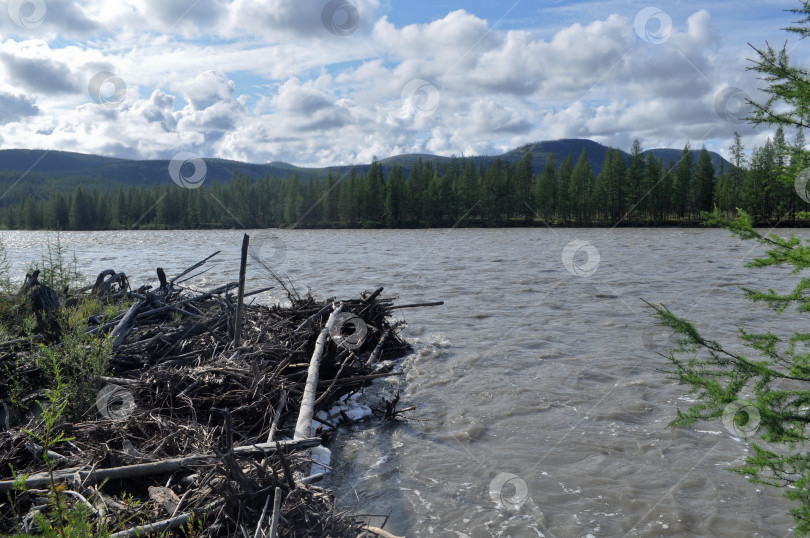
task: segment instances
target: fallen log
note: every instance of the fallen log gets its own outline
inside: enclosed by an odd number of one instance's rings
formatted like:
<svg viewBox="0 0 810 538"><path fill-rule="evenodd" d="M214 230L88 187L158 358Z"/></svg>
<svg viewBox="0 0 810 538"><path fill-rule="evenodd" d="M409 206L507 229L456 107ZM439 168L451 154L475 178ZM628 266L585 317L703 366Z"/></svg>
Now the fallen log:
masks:
<svg viewBox="0 0 810 538"><path fill-rule="evenodd" d="M275 489L273 510L271 518L270 533L270 538L276 538L277 536L279 519L280 515L281 499L282 492L281 488L277 487Z"/></svg>
<svg viewBox="0 0 810 538"><path fill-rule="evenodd" d="M337 318L342 311L343 305L335 307L326 324L320 333L316 342L315 349L312 356L309 367L306 382L294 435L293 439L302 439L310 436L310 432L319 378L320 363L329 334L332 330Z"/></svg>
<svg viewBox="0 0 810 538"><path fill-rule="evenodd" d="M299 332L310 323L314 320L318 318L329 310L333 306L328 304L322 308L317 312L313 314L306 319L296 328L294 332Z"/></svg>
<svg viewBox="0 0 810 538"><path fill-rule="evenodd" d="M91 292L93 294L101 294L103 289L103 285L106 278L116 274L116 271L112 269L107 269L99 273L93 286Z"/></svg>
<svg viewBox="0 0 810 538"><path fill-rule="evenodd" d="M110 538L132 538L154 534L181 527L193 518L205 515L209 511L223 504L222 501L215 501L199 509L164 520L134 527L129 529L112 534Z"/></svg>
<svg viewBox="0 0 810 538"><path fill-rule="evenodd" d="M444 305L444 301L436 301L432 302L428 302L411 304L399 305L394 306L390 307L390 310L404 309L409 308L416 308L425 307L440 306Z"/></svg>
<svg viewBox="0 0 810 538"><path fill-rule="evenodd" d="M378 343L366 362L366 366L370 366L374 363L378 361L380 355L384 344L389 335L394 329L390 328L384 332Z"/></svg>
<svg viewBox="0 0 810 538"><path fill-rule="evenodd" d="M215 453L207 453L168 459L160 461L105 469L96 469L89 471L84 471L79 468L57 470L53 472L53 479L47 472L29 476L23 481L19 481L27 488L37 488L48 486L53 482L58 483L71 479L77 476L83 484L94 484L108 480L169 473L177 471L185 467L204 464L210 460L218 458ZM319 446L321 442L321 438L303 438L290 441L281 441L248 445L234 448L232 454L239 455L270 454L280 450L287 451L295 449L304 449ZM0 493L12 490L18 482L12 480L0 481Z"/></svg>
<svg viewBox="0 0 810 538"><path fill-rule="evenodd" d="M365 530L373 533L383 538L405 538L403 537L399 537L380 528L366 525L362 528Z"/></svg>
<svg viewBox="0 0 810 538"><path fill-rule="evenodd" d="M136 301L111 332L110 337L113 341L113 349L115 349L121 345L134 327L135 317L143 304L143 301Z"/></svg>

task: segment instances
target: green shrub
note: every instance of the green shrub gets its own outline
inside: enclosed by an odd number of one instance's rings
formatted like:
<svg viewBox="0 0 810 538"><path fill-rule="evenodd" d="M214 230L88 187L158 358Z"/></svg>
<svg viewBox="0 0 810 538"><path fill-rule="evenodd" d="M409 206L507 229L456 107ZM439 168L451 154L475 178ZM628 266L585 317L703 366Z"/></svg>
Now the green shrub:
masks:
<svg viewBox="0 0 810 538"><path fill-rule="evenodd" d="M68 247L61 242L61 234L57 232L54 240L48 239L39 264L33 263L29 266L29 273L40 269L39 282L49 286L60 294L66 287L75 290L85 284L82 274L78 270L78 261L74 252L70 253Z"/></svg>

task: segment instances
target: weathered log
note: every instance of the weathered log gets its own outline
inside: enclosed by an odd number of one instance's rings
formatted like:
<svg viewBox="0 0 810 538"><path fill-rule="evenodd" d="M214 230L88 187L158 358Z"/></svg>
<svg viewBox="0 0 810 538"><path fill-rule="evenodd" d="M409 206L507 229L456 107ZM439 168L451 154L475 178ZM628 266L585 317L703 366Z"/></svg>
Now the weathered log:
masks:
<svg viewBox="0 0 810 538"><path fill-rule="evenodd" d="M222 504L224 501L215 501L201 508L164 520L144 525L137 526L129 529L112 534L111 538L134 538L158 533L183 526L191 519L200 516Z"/></svg>
<svg viewBox="0 0 810 538"><path fill-rule="evenodd" d="M260 538L260 535L264 536L261 531L262 526L264 522L264 519L267 513L269 506L271 498L269 493L266 498L265 503L254 533L254 538Z"/></svg>
<svg viewBox="0 0 810 538"><path fill-rule="evenodd" d="M403 537L399 537L389 532L377 527L367 525L362 528L365 530L373 533L383 538L405 538Z"/></svg>
<svg viewBox="0 0 810 538"><path fill-rule="evenodd" d="M143 304L143 301L138 301L134 303L112 331L110 337L113 341L113 349L118 348L126 339L128 335L134 327L135 317Z"/></svg>
<svg viewBox="0 0 810 538"><path fill-rule="evenodd" d="M375 299L381 294L385 287L379 287L367 297L363 298L360 303L365 306L359 311L358 316L366 313L375 303Z"/></svg>
<svg viewBox="0 0 810 538"><path fill-rule="evenodd" d="M271 518L270 533L270 538L276 538L278 530L278 524L280 516L282 489L276 486L274 496L274 503L273 510Z"/></svg>
<svg viewBox="0 0 810 538"><path fill-rule="evenodd" d="M32 305L36 312L40 313L47 317L49 317L59 309L60 303L58 296L55 291L51 287L41 284L39 284L29 291L29 296L32 300Z"/></svg>
<svg viewBox="0 0 810 538"><path fill-rule="evenodd" d="M283 412L287 402L287 390L283 391L278 404L275 410L275 412L267 440L268 443L273 441L276 432L280 421L280 418Z"/></svg>
<svg viewBox="0 0 810 538"><path fill-rule="evenodd" d="M169 473L174 472L191 465L201 465L218 458L214 453L208 453L167 459L159 461L133 465L88 471L84 471L79 468L75 468L53 471L53 481L58 483L78 476L84 484L93 484L108 480ZM269 443L255 444L233 448L233 454L240 455L263 454L272 453L279 450L304 449L318 446L321 442L321 438L304 438L291 441L280 441ZM40 473L27 477L24 483L26 488L37 488L50 485L51 479L48 473ZM0 493L12 490L15 484L14 480L0 481Z"/></svg>
<svg viewBox="0 0 810 538"><path fill-rule="evenodd" d="M318 397L314 404L316 406L326 399L331 393L338 379L342 373L345 367L355 356L353 352L349 352L347 357L342 361L338 371L330 384L320 397Z"/></svg>
<svg viewBox="0 0 810 538"><path fill-rule="evenodd" d="M433 301L435 302L430 302L410 304L391 306L390 310L413 308L426 307L439 306L444 305L444 301Z"/></svg>
<svg viewBox="0 0 810 538"><path fill-rule="evenodd" d="M171 310L187 304L208 299L237 287L238 283L231 283L217 288L209 292L198 295L178 301L145 311L141 312L136 316L138 320L144 319L156 314ZM118 324L122 316L118 316L106 324L88 329L86 333L90 334L105 330ZM267 288L257 292L253 292L245 295L248 296L271 288Z"/></svg>
<svg viewBox="0 0 810 538"><path fill-rule="evenodd" d="M380 373L354 376L349 378L345 378L334 383L336 386L340 386L362 384L368 381L386 377L405 375L405 372L384 372ZM329 381L319 381L319 387L327 387L332 383Z"/></svg>
<svg viewBox="0 0 810 538"><path fill-rule="evenodd" d="M381 294L384 289L384 287L379 287L366 297L363 298L362 301L365 304L371 303Z"/></svg>
<svg viewBox="0 0 810 538"><path fill-rule="evenodd" d="M302 439L310 436L312 417L314 413L314 404L317 391L321 358L323 354L328 336L334 325L338 316L343 308L343 304L335 307L326 324L318 336L309 367L306 382L294 435L294 439Z"/></svg>
<svg viewBox="0 0 810 538"><path fill-rule="evenodd" d="M91 293L96 294L100 294L103 288L103 285L106 278L116 273L116 271L112 269L107 269L99 273L95 282L92 288Z"/></svg>
<svg viewBox="0 0 810 538"><path fill-rule="evenodd" d="M55 316L60 307L60 301L56 292L50 287L39 282L38 278L40 274L40 270L36 270L31 274L26 274L26 279L20 293L25 295L34 313L39 330L49 339L58 339L60 332L60 328Z"/></svg>
<svg viewBox="0 0 810 538"><path fill-rule="evenodd" d="M120 292L126 293L129 287L128 279L125 273L116 271L112 269L108 269L99 273L93 286L92 285L91 293L95 295L106 296L112 294L112 285L118 283Z"/></svg>
<svg viewBox="0 0 810 538"><path fill-rule="evenodd" d="M157 275L160 283L159 290L166 290L168 286L168 284L166 276L164 271L163 268L159 267L156 270Z"/></svg>
<svg viewBox="0 0 810 538"><path fill-rule="evenodd" d="M24 295L33 287L39 284L38 279L39 273L40 275L40 270L36 270L32 273L26 273L25 279L22 287L19 293L20 295Z"/></svg>
<svg viewBox="0 0 810 538"><path fill-rule="evenodd" d="M318 318L329 310L333 306L330 304L328 304L322 308L318 311L310 316L305 320L296 328L294 332L299 332L312 321Z"/></svg>
<svg viewBox="0 0 810 538"><path fill-rule="evenodd" d="M389 328L384 333L373 351L370 355L366 363L366 366L370 366L378 360L381 354L382 349L385 342L392 330L393 329Z"/></svg>
<svg viewBox="0 0 810 538"><path fill-rule="evenodd" d="M112 286L114 284L118 284L119 288L119 292L125 294L128 290L129 286L127 277L125 273L119 272L109 277L102 285L103 295L109 295L113 293Z"/></svg>

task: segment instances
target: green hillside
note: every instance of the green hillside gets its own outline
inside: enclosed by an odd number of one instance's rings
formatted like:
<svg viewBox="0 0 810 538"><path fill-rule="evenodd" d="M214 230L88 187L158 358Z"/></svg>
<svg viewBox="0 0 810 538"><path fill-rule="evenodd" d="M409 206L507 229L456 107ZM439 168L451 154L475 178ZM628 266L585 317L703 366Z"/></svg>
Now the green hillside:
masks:
<svg viewBox="0 0 810 538"><path fill-rule="evenodd" d="M68 152L22 149L0 150L0 187L5 192L27 171L26 177L7 196L18 200L26 194L40 195L44 191L70 191L79 185L104 189L114 188L122 185L145 186L171 181L168 172L169 160L131 160ZM600 173L608 147L586 139L564 139L529 144L500 155L466 157L477 167L488 168L498 159L515 166L527 152L531 152L531 164L535 174L541 173L551 153L560 161L569 155L576 159L583 149L587 149L590 165L595 174ZM245 163L231 160L206 158L207 173L206 182L227 182L236 174L258 179L266 176L282 178L296 173L301 178L326 179L330 172L338 178L347 173L353 166L338 166L318 168L309 168L281 162L265 164ZM404 154L379 160L384 172L388 173L393 165L399 164L407 175L420 159L424 162L431 162L441 167L450 162L452 158L427 154ZM658 157L673 155L677 161L681 150L670 149L649 150ZM720 165L729 166L717 153L710 153L715 167L719 170ZM358 173L367 173L370 162L355 165ZM693 161L697 158L698 150L693 150ZM625 159L630 158L623 152Z"/></svg>

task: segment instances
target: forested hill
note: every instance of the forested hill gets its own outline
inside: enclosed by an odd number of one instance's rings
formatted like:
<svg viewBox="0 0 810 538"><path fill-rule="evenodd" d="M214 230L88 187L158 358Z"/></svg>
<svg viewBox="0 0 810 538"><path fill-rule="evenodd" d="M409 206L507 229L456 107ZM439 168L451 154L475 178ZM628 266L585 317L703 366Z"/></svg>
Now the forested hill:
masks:
<svg viewBox="0 0 810 538"><path fill-rule="evenodd" d="M18 193L38 195L53 190L68 191L80 185L109 188L125 185L147 186L168 181L168 160L132 160L69 152L22 149L0 150L0 188L8 179L12 182L28 170L29 182L32 186L30 190L19 189ZM522 146L501 155L485 156L465 156L477 167L488 168L498 159L515 166L527 152L531 152L531 164L535 174L541 173L549 156L553 154L559 163L570 154L575 160L585 148L593 173L600 174L608 147L590 140L580 139L564 139L552 141L544 141ZM236 174L258 179L266 176L282 178L295 174L302 179L326 179L330 172L338 177L349 172L353 166L360 175L367 173L370 163L347 166L309 168L281 162L258 164L221 159L204 158L207 170L206 182L227 182ZM406 176L420 159L444 168L453 158L426 154L406 154L381 159L380 163L386 175L395 164L401 165ZM681 149L655 149L646 151L667 162L671 158L677 161L680 157ZM718 171L729 166L719 154L710 152L713 164ZM697 159L698 149L693 149L692 161ZM629 163L629 155L622 150L623 155ZM9 192L12 198L21 198Z"/></svg>
<svg viewBox="0 0 810 538"><path fill-rule="evenodd" d="M735 167L704 149L643 151L637 140L627 152L585 140L563 140L526 146L496 157L438 157L427 155L407 155L377 160L363 166L308 169L281 163L260 166L206 158L207 177L201 183L179 185L170 179L168 161L131 161L65 153L6 152L5 165L22 167L35 157L37 173L0 172L0 228L86 230L134 228L397 227L584 225L695 225L703 213L716 207L728 214L742 207L759 223L796 225L807 222L810 205L797 195L793 180L805 166L804 154L790 149L805 147L803 139L787 145L780 129L776 137L745 155L739 135L732 149ZM194 168L182 173L187 177L194 173Z"/></svg>

